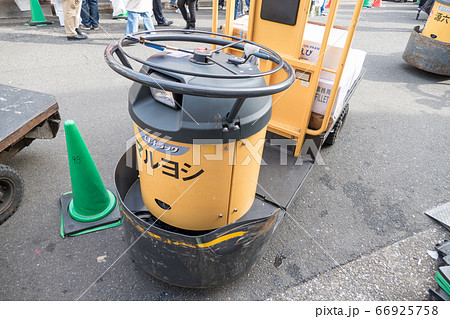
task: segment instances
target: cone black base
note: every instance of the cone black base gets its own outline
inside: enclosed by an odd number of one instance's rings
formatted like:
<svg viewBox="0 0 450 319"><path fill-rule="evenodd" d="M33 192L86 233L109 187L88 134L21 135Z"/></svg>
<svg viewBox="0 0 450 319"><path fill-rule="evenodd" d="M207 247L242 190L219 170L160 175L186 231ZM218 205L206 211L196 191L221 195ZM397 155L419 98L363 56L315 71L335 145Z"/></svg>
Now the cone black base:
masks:
<svg viewBox="0 0 450 319"><path fill-rule="evenodd" d="M63 194L60 198L62 225L61 230L61 234L63 237L68 236L74 236L81 233L86 233L96 231L101 229L108 228L107 225L116 226L112 224L114 224L119 222L121 218L119 208L117 202L112 212L105 217L99 220L90 222L80 222L75 220L70 216L69 209L69 205L73 197L72 192L68 192L70 193Z"/></svg>
<svg viewBox="0 0 450 319"><path fill-rule="evenodd" d="M55 23L52 21L42 21L38 22L34 21L28 21L28 25L30 26L34 26L49 25Z"/></svg>

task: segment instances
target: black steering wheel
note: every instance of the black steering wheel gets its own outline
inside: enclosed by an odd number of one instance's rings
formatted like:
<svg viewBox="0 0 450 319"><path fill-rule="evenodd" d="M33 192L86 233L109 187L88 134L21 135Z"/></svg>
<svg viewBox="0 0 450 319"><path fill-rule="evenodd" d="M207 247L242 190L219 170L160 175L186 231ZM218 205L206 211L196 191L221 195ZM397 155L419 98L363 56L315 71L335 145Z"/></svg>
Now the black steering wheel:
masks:
<svg viewBox="0 0 450 319"><path fill-rule="evenodd" d="M285 90L291 86L295 79L292 67L288 64L274 51L251 41L231 36L209 32L199 31L173 30L153 30L130 34L111 44L107 47L104 54L106 62L114 71L127 78L150 87L166 90L175 93L201 96L244 99L254 97L271 95ZM246 79L266 76L283 70L286 75L283 81L265 86L257 87L223 87L198 85L167 80L159 78L155 79L152 75L133 70L128 58L133 60L152 70L170 72L174 74L180 74L197 77L224 79ZM201 64L216 64L228 71L224 73L205 73L168 67L163 65L140 59L126 52L125 47L140 44L162 51L167 50L176 51L190 55L190 62ZM230 68L230 65L242 65L252 56L271 61L275 66L269 71L250 74L241 74ZM251 55L241 57L233 56L224 63L214 58L216 54L226 48L231 48L243 51L246 45L254 45ZM159 43L159 42L174 41L217 45L222 46L218 49L214 50L199 49L195 50L186 50Z"/></svg>

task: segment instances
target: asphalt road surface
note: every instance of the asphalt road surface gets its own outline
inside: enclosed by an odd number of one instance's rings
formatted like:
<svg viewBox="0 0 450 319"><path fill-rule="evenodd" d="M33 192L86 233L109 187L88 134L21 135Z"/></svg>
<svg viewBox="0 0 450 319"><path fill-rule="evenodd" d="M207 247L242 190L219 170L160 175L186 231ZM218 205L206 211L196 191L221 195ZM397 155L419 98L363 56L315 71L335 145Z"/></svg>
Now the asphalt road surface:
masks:
<svg viewBox="0 0 450 319"><path fill-rule="evenodd" d="M434 244L448 237L448 232L422 213L449 202L450 150L450 78L415 69L401 58L413 26L425 24L424 15L415 21L417 5L410 2L402 3L385 1L382 8L363 9L352 47L366 51L365 76L351 99L348 117L336 144L321 151L324 164L315 166L271 240L264 256L248 274L222 287L211 289L188 289L175 287L158 280L140 270L124 252L127 246L120 227L80 236L62 239L59 233L60 222L59 197L71 189L63 127L54 140L38 140L9 160L8 164L20 171L26 184L24 199L20 208L0 229L0 300L264 300L268 299L311 300L426 300L428 288L435 287L436 262L425 252L433 249ZM104 61L103 52L108 44L121 37L125 29L125 22L112 20L108 13L101 16L101 30L90 32L89 40L73 43L66 40L63 29L57 23L43 27L24 27L24 19L0 20L0 83L54 95L59 104L63 121L70 119L75 121L96 163L106 185L112 186L115 165L126 149L126 142L133 136L132 123L127 110L127 94L131 82L113 72ZM209 30L211 10L203 7L198 13L198 29ZM174 22L174 27L185 27L180 14L167 10L165 16ZM351 4L344 0L337 21L349 17ZM277 255L286 257L277 269L274 264ZM418 285L404 285L415 281Z"/></svg>

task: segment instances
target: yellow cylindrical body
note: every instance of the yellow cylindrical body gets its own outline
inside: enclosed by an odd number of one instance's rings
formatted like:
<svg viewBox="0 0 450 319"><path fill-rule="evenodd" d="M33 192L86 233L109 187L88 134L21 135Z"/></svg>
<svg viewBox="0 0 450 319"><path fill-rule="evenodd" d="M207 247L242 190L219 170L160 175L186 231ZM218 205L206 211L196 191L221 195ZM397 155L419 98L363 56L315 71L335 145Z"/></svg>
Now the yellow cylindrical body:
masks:
<svg viewBox="0 0 450 319"><path fill-rule="evenodd" d="M450 0L436 0L431 11L425 26L422 32L422 35L446 43L450 43Z"/></svg>
<svg viewBox="0 0 450 319"><path fill-rule="evenodd" d="M136 146L141 188L144 203L149 211L157 218L165 223L175 227L190 230L208 230L218 228L233 222L241 217L249 210L253 203L257 184L266 128L246 139L224 143L220 140L209 141L198 144L181 143L161 138L148 133L135 124Z"/></svg>

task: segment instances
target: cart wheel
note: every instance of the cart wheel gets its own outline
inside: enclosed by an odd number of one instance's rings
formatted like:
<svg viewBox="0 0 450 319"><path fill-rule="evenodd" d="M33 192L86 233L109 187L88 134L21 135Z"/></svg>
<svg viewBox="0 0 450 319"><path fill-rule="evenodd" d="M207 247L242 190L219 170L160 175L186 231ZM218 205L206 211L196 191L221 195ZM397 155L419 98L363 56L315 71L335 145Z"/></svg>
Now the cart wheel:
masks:
<svg viewBox="0 0 450 319"><path fill-rule="evenodd" d="M333 145L336 141L338 137L340 131L342 127L343 126L349 110L349 105L350 104L346 103L343 110L338 119L331 130L329 134L324 142L325 145Z"/></svg>
<svg viewBox="0 0 450 319"><path fill-rule="evenodd" d="M10 167L5 165L0 165L0 224L7 220L14 212L18 207L20 203L23 196L24 185L21 177L17 171Z"/></svg>
<svg viewBox="0 0 450 319"><path fill-rule="evenodd" d="M340 118L335 124L326 139L324 143L327 145L333 145L336 141L338 137L340 129L342 125L342 121Z"/></svg>

